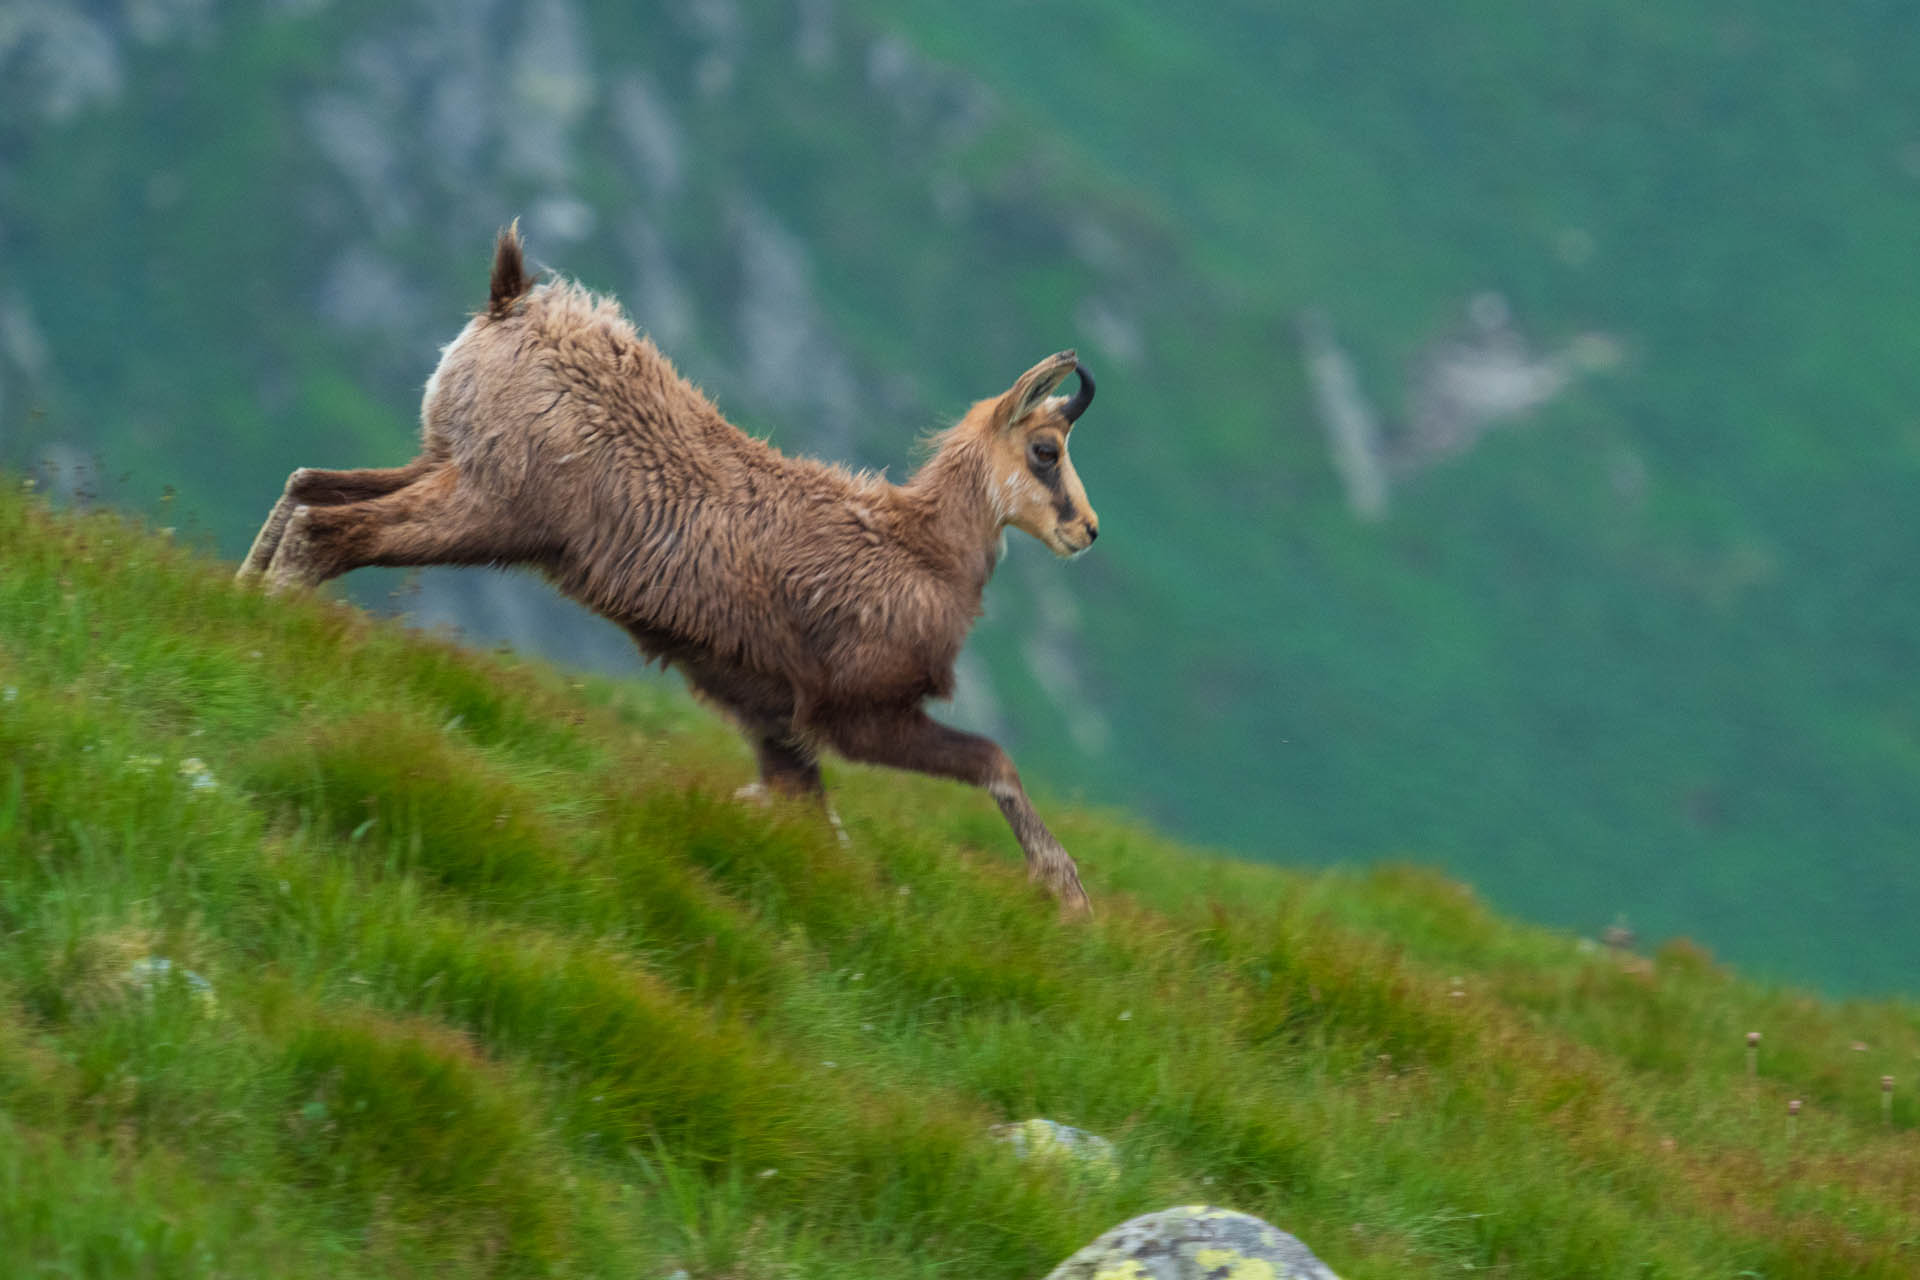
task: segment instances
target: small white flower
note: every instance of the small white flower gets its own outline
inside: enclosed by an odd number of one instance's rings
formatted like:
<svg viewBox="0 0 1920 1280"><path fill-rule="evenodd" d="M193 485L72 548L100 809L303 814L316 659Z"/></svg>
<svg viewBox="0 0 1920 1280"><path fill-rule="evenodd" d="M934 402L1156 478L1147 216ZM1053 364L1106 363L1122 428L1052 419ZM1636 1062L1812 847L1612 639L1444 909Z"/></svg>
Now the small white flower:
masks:
<svg viewBox="0 0 1920 1280"><path fill-rule="evenodd" d="M1130 1021L1133 1015L1131 1010L1124 1010L1118 1016L1118 1020L1123 1022Z"/></svg>

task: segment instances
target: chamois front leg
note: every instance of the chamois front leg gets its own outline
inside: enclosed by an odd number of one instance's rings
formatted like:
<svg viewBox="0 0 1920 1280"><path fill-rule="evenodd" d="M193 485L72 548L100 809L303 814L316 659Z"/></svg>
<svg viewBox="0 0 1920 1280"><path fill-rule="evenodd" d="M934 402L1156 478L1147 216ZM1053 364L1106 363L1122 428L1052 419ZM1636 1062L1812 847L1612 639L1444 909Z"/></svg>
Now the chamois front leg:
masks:
<svg viewBox="0 0 1920 1280"><path fill-rule="evenodd" d="M1091 915L1091 907L1072 858L1044 824L1029 800L1010 757L991 739L949 728L916 708L890 713L867 713L830 721L823 727L833 746L850 759L908 769L983 786L995 799L1023 849L1031 878L1040 881L1060 901L1063 914Z"/></svg>

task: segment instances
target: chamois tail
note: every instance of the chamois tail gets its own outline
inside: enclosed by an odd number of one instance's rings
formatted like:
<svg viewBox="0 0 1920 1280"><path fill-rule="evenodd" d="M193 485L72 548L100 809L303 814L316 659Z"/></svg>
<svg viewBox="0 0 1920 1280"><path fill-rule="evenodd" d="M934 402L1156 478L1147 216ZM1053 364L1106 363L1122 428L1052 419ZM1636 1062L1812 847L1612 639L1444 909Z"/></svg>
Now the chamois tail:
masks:
<svg viewBox="0 0 1920 1280"><path fill-rule="evenodd" d="M527 272L517 217L509 226L499 232L491 272L490 297L487 313L493 319L502 319L510 314L515 303L529 291L532 283Z"/></svg>

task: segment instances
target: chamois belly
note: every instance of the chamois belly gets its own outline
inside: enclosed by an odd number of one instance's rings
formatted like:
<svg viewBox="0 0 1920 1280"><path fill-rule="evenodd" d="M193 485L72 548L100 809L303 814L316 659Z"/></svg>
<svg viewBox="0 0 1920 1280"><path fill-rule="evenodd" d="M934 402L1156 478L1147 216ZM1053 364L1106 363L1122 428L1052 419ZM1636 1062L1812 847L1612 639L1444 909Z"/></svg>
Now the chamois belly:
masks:
<svg viewBox="0 0 1920 1280"><path fill-rule="evenodd" d="M896 620L868 616L819 640L819 662L829 678L825 701L851 706L914 706L929 698L944 698L951 695L957 646L933 642L912 627L903 626Z"/></svg>

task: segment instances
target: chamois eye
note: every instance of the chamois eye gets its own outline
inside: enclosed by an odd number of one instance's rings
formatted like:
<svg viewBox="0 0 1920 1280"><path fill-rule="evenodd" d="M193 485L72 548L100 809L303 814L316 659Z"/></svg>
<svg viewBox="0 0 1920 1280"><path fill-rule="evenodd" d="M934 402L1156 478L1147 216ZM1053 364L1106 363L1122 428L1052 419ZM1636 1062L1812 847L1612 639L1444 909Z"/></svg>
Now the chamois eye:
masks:
<svg viewBox="0 0 1920 1280"><path fill-rule="evenodd" d="M1033 463L1042 467L1051 467L1058 463L1060 452L1058 445L1050 441L1035 441L1030 447L1030 457Z"/></svg>

